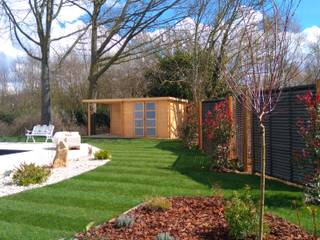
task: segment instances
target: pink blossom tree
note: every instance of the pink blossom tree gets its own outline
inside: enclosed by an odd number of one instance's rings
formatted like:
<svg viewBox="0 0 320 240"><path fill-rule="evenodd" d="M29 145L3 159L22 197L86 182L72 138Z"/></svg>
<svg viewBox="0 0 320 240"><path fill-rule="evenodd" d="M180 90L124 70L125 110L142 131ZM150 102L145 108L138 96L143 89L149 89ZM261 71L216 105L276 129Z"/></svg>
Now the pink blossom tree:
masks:
<svg viewBox="0 0 320 240"><path fill-rule="evenodd" d="M266 116L274 110L281 95L282 89L288 85L297 76L302 62L301 58L297 57L298 53L298 42L294 34L290 33L291 22L296 6L292 0L280 1L271 0L261 1L258 8L253 10L243 7L239 9L242 19L237 32L238 39L233 46L238 51L229 62L224 71L224 77L236 99L257 116L261 130L260 132L262 144L261 147L261 167L260 190L259 221L259 239L263 239L263 223L264 213L265 191L266 153L266 137L264 121Z"/></svg>

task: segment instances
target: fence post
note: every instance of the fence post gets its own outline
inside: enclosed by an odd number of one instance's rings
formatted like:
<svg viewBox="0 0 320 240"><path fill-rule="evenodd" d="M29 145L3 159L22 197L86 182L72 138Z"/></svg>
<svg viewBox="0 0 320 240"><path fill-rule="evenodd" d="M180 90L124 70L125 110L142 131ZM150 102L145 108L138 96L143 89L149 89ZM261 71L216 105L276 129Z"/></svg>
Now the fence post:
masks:
<svg viewBox="0 0 320 240"><path fill-rule="evenodd" d="M251 149L252 145L252 111L251 111L246 107L251 105L246 103L246 101L250 101L249 100L246 96L244 100L243 113L243 156L244 170L245 172L252 173L253 168L252 167Z"/></svg>
<svg viewBox="0 0 320 240"><path fill-rule="evenodd" d="M87 108L87 125L88 123L87 129L87 133L89 137L91 134L91 105L92 104L88 103Z"/></svg>
<svg viewBox="0 0 320 240"><path fill-rule="evenodd" d="M198 106L198 143L200 150L203 150L203 138L202 136L203 132L203 128L202 130L203 126L202 113L202 101L199 101Z"/></svg>
<svg viewBox="0 0 320 240"><path fill-rule="evenodd" d="M235 160L236 158L236 133L235 135L236 129L236 123L234 107L234 100L232 96L228 96L227 101L228 99L228 110L232 118L232 130L234 133L231 138L230 140L229 147L230 147L229 160Z"/></svg>
<svg viewBox="0 0 320 240"><path fill-rule="evenodd" d="M317 80L316 81L316 93L317 95L320 90L320 79L319 79Z"/></svg>

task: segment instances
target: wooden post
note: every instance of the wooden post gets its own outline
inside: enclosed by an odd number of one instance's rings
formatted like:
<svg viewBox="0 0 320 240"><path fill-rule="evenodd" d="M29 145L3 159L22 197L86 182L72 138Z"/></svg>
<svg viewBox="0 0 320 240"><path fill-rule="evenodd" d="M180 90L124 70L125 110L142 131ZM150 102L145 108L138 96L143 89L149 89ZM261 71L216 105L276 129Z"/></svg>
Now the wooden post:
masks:
<svg viewBox="0 0 320 240"><path fill-rule="evenodd" d="M247 107L243 107L243 154L244 171L247 172L252 172L252 161L251 157L252 131L252 113ZM245 102L243 103L245 106L249 106L249 104L246 104L246 100L247 102L249 100L246 96L244 100Z"/></svg>
<svg viewBox="0 0 320 240"><path fill-rule="evenodd" d="M229 156L229 160L233 160L236 159L236 136L235 132L236 130L236 126L234 110L234 103L233 98L232 96L228 96L227 101L228 99L228 110L232 118L232 128L233 134L230 140L229 146L230 148Z"/></svg>
<svg viewBox="0 0 320 240"><path fill-rule="evenodd" d="M316 80L316 93L318 94L320 91L320 79Z"/></svg>
<svg viewBox="0 0 320 240"><path fill-rule="evenodd" d="M203 135L202 126L203 128L202 121L203 123L202 114L202 101L199 101L198 106L198 143L200 150L203 150Z"/></svg>
<svg viewBox="0 0 320 240"><path fill-rule="evenodd" d="M87 120L88 126L87 128L88 136L92 135L91 134L91 107L90 103L88 103L87 108Z"/></svg>

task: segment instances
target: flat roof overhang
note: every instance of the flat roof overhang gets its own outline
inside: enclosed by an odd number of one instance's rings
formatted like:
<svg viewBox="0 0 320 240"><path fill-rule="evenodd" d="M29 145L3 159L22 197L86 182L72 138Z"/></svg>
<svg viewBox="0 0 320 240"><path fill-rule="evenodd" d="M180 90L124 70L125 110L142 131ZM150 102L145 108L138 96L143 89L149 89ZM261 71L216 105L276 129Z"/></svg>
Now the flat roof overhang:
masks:
<svg viewBox="0 0 320 240"><path fill-rule="evenodd" d="M177 102L188 103L188 100L171 97L149 97L145 98L124 98L106 99L85 99L81 101L84 103L109 104L115 103L128 102L136 102L155 101L170 101Z"/></svg>

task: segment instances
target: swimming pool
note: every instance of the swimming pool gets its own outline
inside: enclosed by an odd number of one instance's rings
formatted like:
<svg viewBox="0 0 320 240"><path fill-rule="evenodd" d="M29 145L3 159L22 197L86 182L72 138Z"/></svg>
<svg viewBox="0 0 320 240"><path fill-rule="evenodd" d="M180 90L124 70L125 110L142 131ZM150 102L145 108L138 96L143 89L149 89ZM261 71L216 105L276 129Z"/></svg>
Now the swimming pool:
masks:
<svg viewBox="0 0 320 240"><path fill-rule="evenodd" d="M16 153L26 152L29 150L14 150L0 149L0 156L3 155L15 154Z"/></svg>

